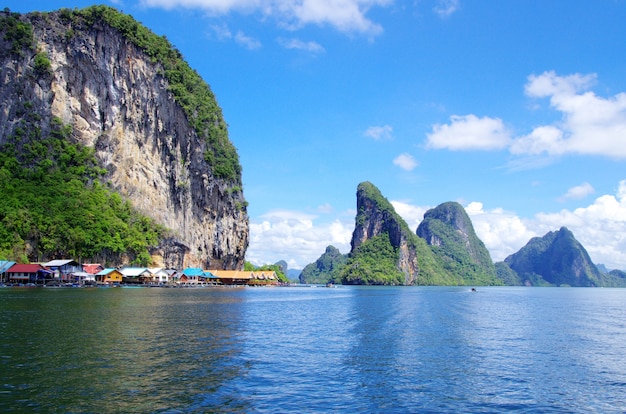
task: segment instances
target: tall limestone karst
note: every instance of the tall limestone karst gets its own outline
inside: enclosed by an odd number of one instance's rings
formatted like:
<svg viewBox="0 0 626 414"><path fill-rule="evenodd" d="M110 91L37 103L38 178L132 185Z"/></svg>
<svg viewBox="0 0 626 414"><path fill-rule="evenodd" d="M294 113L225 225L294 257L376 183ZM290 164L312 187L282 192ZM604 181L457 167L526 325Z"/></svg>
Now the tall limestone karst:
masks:
<svg viewBox="0 0 626 414"><path fill-rule="evenodd" d="M386 284L421 285L454 284L453 278L436 260L432 252L424 240L415 235L389 202L371 182L361 182L357 189L357 213L349 258L343 273L343 283L354 284Z"/></svg>
<svg viewBox="0 0 626 414"><path fill-rule="evenodd" d="M20 150L31 147L36 140L51 136L61 124L66 140L93 149L102 173L97 179L107 188L129 201L133 207L167 229L150 250L152 265L181 268L185 266L231 269L242 268L249 237L247 210L242 188L241 169L236 150L229 139L222 113L208 85L185 63L180 54L165 38L154 34L130 17L106 6L96 6L85 9L23 14L0 12L0 147L14 149L20 162L28 167L29 159L19 158ZM38 251L38 259L45 258L47 251ZM125 261L124 252L118 252L120 260ZM93 176L84 181L93 184Z"/></svg>
<svg viewBox="0 0 626 414"><path fill-rule="evenodd" d="M516 253L507 257L503 262L517 274L523 283L529 285L546 285L558 286L565 285L583 287L600 286L604 284L601 275L591 260L586 250L575 238L572 232L563 226L560 230L548 233L542 237L534 237Z"/></svg>
<svg viewBox="0 0 626 414"><path fill-rule="evenodd" d="M425 212L423 221L419 224L416 233L428 243L435 254L450 272L462 279L464 284L494 285L502 282L497 278L495 267L490 255L483 242L477 237L470 218L463 207L458 202L447 202Z"/></svg>

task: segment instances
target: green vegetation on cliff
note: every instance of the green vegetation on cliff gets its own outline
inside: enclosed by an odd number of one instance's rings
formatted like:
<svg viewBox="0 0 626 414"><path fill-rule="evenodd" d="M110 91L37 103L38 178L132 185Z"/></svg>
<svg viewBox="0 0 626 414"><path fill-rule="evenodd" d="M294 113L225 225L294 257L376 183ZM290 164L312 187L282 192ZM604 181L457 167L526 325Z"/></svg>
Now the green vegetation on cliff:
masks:
<svg viewBox="0 0 626 414"><path fill-rule="evenodd" d="M417 235L426 240L435 255L447 270L458 278L458 284L475 285L498 285L503 283L497 276L495 267L488 251L482 242L475 233L471 220L461 205L456 202L446 202L426 212L417 230Z"/></svg>
<svg viewBox="0 0 626 414"><path fill-rule="evenodd" d="M523 286L524 284L518 274L513 270L504 262L496 262L495 265L496 273L498 278L504 285L511 286Z"/></svg>
<svg viewBox="0 0 626 414"><path fill-rule="evenodd" d="M68 137L72 129L56 118L52 121L50 136L39 136L39 128L24 123L0 150L0 258L11 259L19 262L38 261L55 258L73 258L105 263L118 262L119 257L126 256L135 265L149 265L151 260L149 249L157 244L165 230L150 219L135 212L131 206L118 195L103 187L96 178L105 172L97 166L93 149L71 143Z"/></svg>
<svg viewBox="0 0 626 414"><path fill-rule="evenodd" d="M31 49L33 46L33 30L32 25L19 19L20 15L19 13L11 13L9 9L5 8L4 10L5 16L0 17L0 31L3 33L2 40L12 43L7 52L15 54L13 55L21 56L23 52L23 49ZM0 53L6 52L0 49Z"/></svg>
<svg viewBox="0 0 626 414"><path fill-rule="evenodd" d="M151 261L150 252L169 234L151 219L136 212L132 206L99 181L105 172L98 166L93 150L76 143L71 136L72 125L64 125L50 113L50 109L33 98L30 88L41 88L46 94L55 75L51 69L55 64L38 41L37 35L45 32L47 41L65 42L64 46L71 50L73 41L86 39L104 32L117 38L116 32L143 51L155 65L169 90L169 96L179 104L191 126L206 144L202 144L204 158L215 177L226 181L232 191L241 191L241 168L236 150L228 138L227 126L211 89L183 59L180 53L164 37L156 35L129 16L107 6L95 6L79 10L64 9L57 12L20 14L6 9L0 15L0 56L19 67L17 79L19 87L6 105L8 118L0 144L0 257L21 261L39 261L51 258L68 257L83 261L96 261L105 264L129 263L147 266ZM238 202L238 207L245 210L245 202Z"/></svg>
<svg viewBox="0 0 626 414"><path fill-rule="evenodd" d="M397 213L394 207L382 194L378 188L369 182L361 182L357 189L357 205L358 211L355 221L356 227L352 242L353 247L347 268L343 274L343 279L350 283L373 284L453 285L458 284L458 280L439 263L427 243L410 230L406 222ZM358 248L354 249L355 235L362 234L366 226L369 239L363 242ZM387 269L387 275L383 275L382 268L383 264ZM379 238L373 241L376 236L387 234L386 238ZM377 254L371 244L382 250ZM361 271L368 276L359 277L357 273ZM406 256L401 259L401 249ZM390 243L387 248L384 243ZM376 260L383 260L379 264Z"/></svg>
<svg viewBox="0 0 626 414"><path fill-rule="evenodd" d="M347 256L342 254L338 249L333 246L328 246L323 254L313 263L307 265L302 271L299 277L299 282L306 284L325 284L329 282L337 283L341 283L341 273L347 261Z"/></svg>
<svg viewBox="0 0 626 414"><path fill-rule="evenodd" d="M525 246L516 253L506 258L505 263L514 271L525 284L531 284L535 286L577 286L582 287L603 286L602 276L590 259L588 253L567 228L563 227L559 231L549 232L545 236L532 238Z"/></svg>
<svg viewBox="0 0 626 414"><path fill-rule="evenodd" d="M383 233L369 239L360 245L348 260L342 272L342 284L373 285L402 285L405 283L404 274L399 270L397 265L398 259L398 250L391 245L388 233Z"/></svg>
<svg viewBox="0 0 626 414"><path fill-rule="evenodd" d="M607 273L601 273L601 279L603 287L626 287L626 272L619 270L612 270Z"/></svg>

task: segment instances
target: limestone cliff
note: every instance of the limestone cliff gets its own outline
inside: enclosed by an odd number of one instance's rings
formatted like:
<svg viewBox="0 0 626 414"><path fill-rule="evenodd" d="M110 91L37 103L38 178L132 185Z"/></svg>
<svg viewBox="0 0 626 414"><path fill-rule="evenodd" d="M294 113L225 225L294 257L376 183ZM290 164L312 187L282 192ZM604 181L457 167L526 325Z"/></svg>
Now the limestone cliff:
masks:
<svg viewBox="0 0 626 414"><path fill-rule="evenodd" d="M404 220L398 215L393 207L374 185L368 182L362 182L357 189L357 212L355 228L352 236L350 258L347 273L357 277L364 271L364 267L359 261L359 256L371 255L374 250L380 250L385 245L378 245L369 249L364 249L366 243L372 242L381 236L385 237L375 243L389 243L393 251L396 269L400 271L403 277L402 284L409 285L418 284L422 285L455 284L454 279L436 260L426 243L412 232ZM373 273L389 273L388 269L375 269ZM364 283L358 277L353 283Z"/></svg>
<svg viewBox="0 0 626 414"><path fill-rule="evenodd" d="M185 266L232 269L242 268L248 243L248 218L243 194L239 161L233 146L227 137L226 124L209 88L180 58L180 54L163 38L155 35L129 17L103 5L79 11L63 10L51 13L10 14L17 21L32 28L32 41L20 41L14 33L0 38L0 145L6 142L24 122L26 115L36 113L38 121L35 129L44 136L53 117L72 127L72 140L94 148L101 165L107 171L105 180L110 187L132 203L139 210L169 229L169 235L152 251L154 265L181 268ZM177 73L195 75L193 86L207 95L198 103L190 102L174 86ZM156 53L168 46L168 61ZM145 37L162 49L141 43ZM176 69L165 66L170 61L176 61Z"/></svg>
<svg viewBox="0 0 626 414"><path fill-rule="evenodd" d="M483 242L477 237L470 218L460 204L456 202L446 202L426 212L423 220L418 227L416 233L428 243L435 254L450 271L461 278L467 284L476 284L485 285L498 284L495 267L490 255Z"/></svg>
<svg viewBox="0 0 626 414"><path fill-rule="evenodd" d="M568 285L582 287L601 286L605 285L602 277L583 246L576 240L572 232L563 226L559 231L550 232L543 236L533 238L516 253L507 257L504 262L511 269L518 274L523 284L531 285L543 285L548 284L554 286Z"/></svg>

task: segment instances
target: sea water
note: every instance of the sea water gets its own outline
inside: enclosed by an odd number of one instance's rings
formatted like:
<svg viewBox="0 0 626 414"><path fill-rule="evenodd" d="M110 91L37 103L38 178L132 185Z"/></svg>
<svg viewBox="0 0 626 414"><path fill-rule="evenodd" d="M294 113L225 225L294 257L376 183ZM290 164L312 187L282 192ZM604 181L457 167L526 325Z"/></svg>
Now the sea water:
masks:
<svg viewBox="0 0 626 414"><path fill-rule="evenodd" d="M0 288L0 412L133 412L144 413L267 412L350 412L409 413L506 412L605 413L626 411L626 289L491 287L472 292L469 287L340 287L335 288L315 287L166 289L94 288L90 289Z"/></svg>

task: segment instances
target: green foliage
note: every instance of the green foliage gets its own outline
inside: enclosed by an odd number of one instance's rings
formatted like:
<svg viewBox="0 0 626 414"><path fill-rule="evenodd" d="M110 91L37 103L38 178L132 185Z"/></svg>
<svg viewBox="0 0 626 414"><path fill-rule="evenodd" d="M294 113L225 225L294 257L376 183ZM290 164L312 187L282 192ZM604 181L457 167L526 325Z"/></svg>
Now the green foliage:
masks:
<svg viewBox="0 0 626 414"><path fill-rule="evenodd" d="M383 233L369 239L360 245L349 259L342 271L341 280L343 284L376 285L403 285L405 281L403 273L398 269L397 265L399 256L398 251L391 245L388 233Z"/></svg>
<svg viewBox="0 0 626 414"><path fill-rule="evenodd" d="M244 271L257 271L270 270L275 272L278 278L278 281L282 283L289 283L289 279L284 273L280 265L276 264L272 265L268 264L256 267L250 262L244 262Z"/></svg>
<svg viewBox="0 0 626 414"><path fill-rule="evenodd" d="M328 246L324 254L314 263L308 264L302 271L299 278L301 283L310 284L325 284L329 282L337 283L341 283L342 271L347 261L347 255L343 255L338 249L333 246Z"/></svg>
<svg viewBox="0 0 626 414"><path fill-rule="evenodd" d="M459 276L448 271L431 249L431 247L424 240L411 232L409 240L409 246L416 251L419 268L419 273L417 278L415 284L425 286L445 286L460 285L464 284Z"/></svg>
<svg viewBox="0 0 626 414"><path fill-rule="evenodd" d="M513 270L504 262L496 262L495 264L496 272L498 279L501 280L504 285L511 286L523 286L524 283L514 270Z"/></svg>
<svg viewBox="0 0 626 414"><path fill-rule="evenodd" d="M33 127L25 124L21 136L11 136L12 143L2 147L0 153L0 256L19 261L37 261L49 258L68 257L106 262L126 254L137 265L150 265L149 249L157 245L165 230L150 219L137 213L130 204L101 185L97 178L105 172L97 164L93 149L70 142L71 128L55 118L50 124L51 132L48 136L31 139Z"/></svg>
<svg viewBox="0 0 626 414"><path fill-rule="evenodd" d="M600 279L601 283L599 284L604 287L626 287L626 272L619 270L611 270L610 272L601 274Z"/></svg>
<svg viewBox="0 0 626 414"><path fill-rule="evenodd" d="M406 241L407 249L416 253L419 271L413 283L420 285L455 285L460 283L459 278L455 276L445 269L437 259L426 242L411 231L405 221L397 213L391 204L371 182L363 182L358 185L357 194L359 209L356 219L356 226L365 226L371 219L384 221L382 231L386 233L391 245L392 232L397 240L401 237ZM395 272L399 272L397 261ZM353 259L358 257L352 252ZM366 205L371 206L366 209ZM407 283L404 279L402 283Z"/></svg>
<svg viewBox="0 0 626 414"><path fill-rule="evenodd" d="M44 52L40 52L35 55L34 62L34 68L36 73L42 75L50 73L51 69L51 63L46 53Z"/></svg>
<svg viewBox="0 0 626 414"><path fill-rule="evenodd" d="M373 202L376 206L378 211L391 217L392 217L402 225L404 230L410 231L406 223L396 212L391 204L382 194L379 189L370 182L363 182L358 185L357 193ZM367 217L367 213L362 206L357 214L356 221L357 226L364 224Z"/></svg>
<svg viewBox="0 0 626 414"><path fill-rule="evenodd" d="M4 32L4 40L11 42L12 46L11 47L10 52L18 56L23 56L23 49L34 47L33 36L33 27L27 22L20 20L20 13L8 13L7 16L0 17L0 31ZM8 12L6 8L4 12Z"/></svg>
<svg viewBox="0 0 626 414"><path fill-rule="evenodd" d="M499 285L503 283L496 276L496 271L487 249L476 235L469 217L461 205L454 202L440 204L426 213L417 231L418 234L428 240L437 239L438 243L433 243L430 247L437 258L446 270L457 277L458 284L473 285Z"/></svg>
<svg viewBox="0 0 626 414"><path fill-rule="evenodd" d="M583 246L578 242L567 228L563 227L559 231L547 233L544 237L534 237L519 251L505 259L506 264L517 273L524 282L528 281L531 285L572 286L602 286L604 282L600 273L592 262Z"/></svg>
<svg viewBox="0 0 626 414"><path fill-rule="evenodd" d="M178 103L184 110L190 123L199 136L205 139L207 143L207 148L204 155L206 161L211 165L215 177L241 182L241 168L237 152L228 137L227 125L223 118L222 112L210 88L197 72L190 68L183 58L179 51L172 46L166 37L156 35L128 15L121 13L113 8L101 5L75 11L75 16L81 17L87 25L92 25L101 20L120 31L124 36L147 54L154 62L162 65L170 90Z"/></svg>

